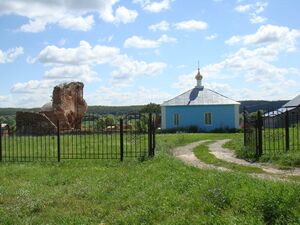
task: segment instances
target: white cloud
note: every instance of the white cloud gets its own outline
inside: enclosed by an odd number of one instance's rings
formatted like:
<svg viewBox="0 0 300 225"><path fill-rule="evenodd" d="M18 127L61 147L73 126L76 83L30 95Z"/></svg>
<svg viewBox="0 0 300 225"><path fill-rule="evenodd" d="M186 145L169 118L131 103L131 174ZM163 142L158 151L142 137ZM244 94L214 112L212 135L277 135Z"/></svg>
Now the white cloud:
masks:
<svg viewBox="0 0 300 225"><path fill-rule="evenodd" d="M177 41L177 39L173 37L170 37L165 34L163 34L157 41L160 43L176 43Z"/></svg>
<svg viewBox="0 0 300 225"><path fill-rule="evenodd" d="M239 43L241 41L241 37L239 36L233 36L231 37L227 40L224 42L229 45L233 45Z"/></svg>
<svg viewBox="0 0 300 225"><path fill-rule="evenodd" d="M250 17L250 22L254 24L261 23L265 22L267 19L267 18L261 16L253 15L251 19Z"/></svg>
<svg viewBox="0 0 300 225"><path fill-rule="evenodd" d="M21 47L17 47L9 49L8 50L4 52L0 49L0 64L6 63L10 63L12 62L18 57L23 54L24 54L24 49Z"/></svg>
<svg viewBox="0 0 300 225"><path fill-rule="evenodd" d="M164 10L168 10L170 7L171 0L152 1L150 0L133 0L134 3L139 3L143 9L144 10L149 12L156 13L160 12Z"/></svg>
<svg viewBox="0 0 300 225"><path fill-rule="evenodd" d="M169 30L170 25L167 21L163 20L162 21L156 24L153 24L148 27L150 30L155 31L159 30L161 31L165 31Z"/></svg>
<svg viewBox="0 0 300 225"><path fill-rule="evenodd" d="M71 17L73 16L66 17L64 18L59 21L59 25L64 28L72 30L76 30L87 31L91 29L94 23L94 20L93 15L90 15L86 17L78 16L80 17Z"/></svg>
<svg viewBox="0 0 300 225"><path fill-rule="evenodd" d="M139 49L146 48L157 48L163 43L176 43L177 41L177 39L172 37L166 36L168 35L163 34L159 39L155 40L144 39L143 37L137 36L133 36L125 40L124 45L125 48L141 48Z"/></svg>
<svg viewBox="0 0 300 225"><path fill-rule="evenodd" d="M29 21L29 23L25 24L20 27L20 31L25 32L37 33L38 32L44 31L46 26L47 22L46 22L41 19L37 20L37 19L32 20L31 18Z"/></svg>
<svg viewBox="0 0 300 225"><path fill-rule="evenodd" d="M122 7L118 7L116 10L115 22L118 23L123 23L125 24L134 22L138 15L137 11L133 10L130 10L125 7L121 6Z"/></svg>
<svg viewBox="0 0 300 225"><path fill-rule="evenodd" d="M58 41L58 45L62 46L66 44L67 40L68 39L62 38Z"/></svg>
<svg viewBox="0 0 300 225"><path fill-rule="evenodd" d="M273 51L285 50L288 51L294 51L296 48L297 38L299 38L300 36L300 30L292 29L291 29L287 27L271 25L262 25L257 31L256 33L250 35L240 36L234 36L227 40L225 43L230 44L234 44L241 43L241 42L245 45L257 45L268 44L270 49L273 49Z"/></svg>
<svg viewBox="0 0 300 225"><path fill-rule="evenodd" d="M99 45L92 47L88 42L84 41L80 41L79 47L75 48L60 48L53 45L47 46L41 51L36 59L42 63L49 64L77 65L90 64L94 63L101 64L109 62L112 58L118 54L120 50L118 48Z"/></svg>
<svg viewBox="0 0 300 225"><path fill-rule="evenodd" d="M45 72L44 78L49 79L58 79L62 82L74 81L75 80L85 82L99 81L100 80L97 73L96 72L91 70L90 66L86 65L83 65L79 66L65 66L55 67Z"/></svg>
<svg viewBox="0 0 300 225"><path fill-rule="evenodd" d="M0 102L5 102L9 99L8 98L7 96L0 96Z"/></svg>
<svg viewBox="0 0 300 225"><path fill-rule="evenodd" d="M20 26L19 30L25 32L43 32L48 24L58 24L62 27L68 29L86 31L90 30L95 22L92 14L97 13L103 21L113 23L128 23L133 22L139 14L134 10L130 10L120 5L114 12L113 7L119 0L89 0L84 2L76 0L61 1L59 0L48 1L30 0L26 1L20 0L11 0L9 1L0 1L0 15L16 15L28 18L29 22Z"/></svg>
<svg viewBox="0 0 300 225"><path fill-rule="evenodd" d="M250 18L250 22L254 24L260 23L264 23L267 19L267 18L257 15L261 13L262 13L268 5L268 2L260 1L258 1L254 4L237 5L235 8L235 10L240 13L247 13Z"/></svg>
<svg viewBox="0 0 300 225"><path fill-rule="evenodd" d="M109 87L103 87L105 86L99 88L99 90L92 94L87 94L86 99L89 105L121 105L119 106L126 105L137 105L146 104L152 102L157 103L161 103L172 97L169 93L162 91L156 88L152 88L138 87L133 90L123 89L113 89ZM101 98L98 97L101 96Z"/></svg>
<svg viewBox="0 0 300 225"><path fill-rule="evenodd" d="M235 9L237 12L244 13L249 12L252 7L252 5L250 4L246 4L248 5L239 5L235 7Z"/></svg>
<svg viewBox="0 0 300 225"><path fill-rule="evenodd" d="M213 35L206 36L205 39L210 41L215 39L219 36L216 34L211 34Z"/></svg>
<svg viewBox="0 0 300 225"><path fill-rule="evenodd" d="M183 21L175 24L176 29L185 30L197 30L201 29L199 30L207 29L208 26L207 23L199 20L198 21L196 20L190 20L186 21Z"/></svg>
<svg viewBox="0 0 300 225"><path fill-rule="evenodd" d="M11 90L12 93L20 93L24 94L28 93L32 93L40 94L49 89L49 87L53 86L54 85L56 81L54 80L29 80L31 81L21 83L21 82L14 84ZM37 92L38 90L38 93Z"/></svg>
<svg viewBox="0 0 300 225"><path fill-rule="evenodd" d="M147 63L143 61L139 61L131 59L131 58L126 55L121 55L117 57L116 57L114 61L111 62L113 66L114 66L118 68L112 72L112 76L114 80L116 80L131 81L134 77L144 75L148 75L153 76L159 74L166 68L166 64L165 63L157 62Z"/></svg>
<svg viewBox="0 0 300 225"><path fill-rule="evenodd" d="M54 45L48 46L41 50L37 57L33 60L29 60L33 63L39 62L45 65L47 69L44 74L43 79L39 80L32 80L25 82L14 84L11 90L12 96L9 101L11 105L32 107L33 106L39 106L50 100L51 91L55 85L65 82L77 81L88 82L98 82L101 78L93 68L95 66L105 65L113 68L110 77L110 83L111 87L129 86L134 79L140 76L154 76L160 74L165 69L167 65L161 62L148 62L136 60L125 54L121 54L119 49L114 47L98 45L92 46L87 41L81 41L78 47L70 48L60 48ZM166 36L162 36L162 41L170 41ZM102 94L100 98L96 99L102 99Z"/></svg>
<svg viewBox="0 0 300 225"><path fill-rule="evenodd" d="M287 94L296 90L296 86L299 81L300 73L300 69L291 67L281 67L276 65L281 53L288 53L296 49L297 40L300 36L300 31L284 27L266 25L259 28L256 33L243 36L235 36L226 41L232 44L241 43L246 46L241 48L232 54L228 54L223 60L217 63L210 64L200 69L204 78L203 82L206 87L212 87L218 89L211 84L218 83L225 85L220 93L240 99L268 99L272 100L279 99L284 99ZM195 78L196 70L193 73L180 75L172 87L182 90L187 90L191 88L195 85ZM227 86L235 79L235 84L240 84L237 86ZM246 87L251 85L252 89Z"/></svg>
<svg viewBox="0 0 300 225"><path fill-rule="evenodd" d="M126 39L124 43L124 47L127 48L157 48L159 47L159 43L158 42L154 40L144 39L143 37L137 36L133 36L131 37Z"/></svg>

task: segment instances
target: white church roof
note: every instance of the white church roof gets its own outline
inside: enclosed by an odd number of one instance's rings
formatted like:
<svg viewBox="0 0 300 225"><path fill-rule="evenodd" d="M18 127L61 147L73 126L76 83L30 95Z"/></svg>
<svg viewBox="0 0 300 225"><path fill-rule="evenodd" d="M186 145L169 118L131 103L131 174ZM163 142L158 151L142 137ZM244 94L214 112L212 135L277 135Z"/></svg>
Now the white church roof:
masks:
<svg viewBox="0 0 300 225"><path fill-rule="evenodd" d="M164 102L161 106L174 106L193 105L236 105L241 103L235 101L216 92L212 90L206 88L202 87L196 87L172 99Z"/></svg>

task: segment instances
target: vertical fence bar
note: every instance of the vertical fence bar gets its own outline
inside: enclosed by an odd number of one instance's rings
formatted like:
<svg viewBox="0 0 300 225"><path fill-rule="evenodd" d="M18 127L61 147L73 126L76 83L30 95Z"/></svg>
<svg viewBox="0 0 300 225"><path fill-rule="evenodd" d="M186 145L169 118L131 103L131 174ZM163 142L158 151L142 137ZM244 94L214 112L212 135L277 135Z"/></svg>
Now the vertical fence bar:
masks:
<svg viewBox="0 0 300 225"><path fill-rule="evenodd" d="M261 156L262 154L262 132L263 122L262 118L261 111L258 111L257 117L258 116L257 120L258 136L258 144L257 142L258 150L258 156Z"/></svg>
<svg viewBox="0 0 300 225"><path fill-rule="evenodd" d="M286 108L285 119L285 140L286 144L285 148L286 146L286 151L288 151L290 146L289 143L289 112Z"/></svg>
<svg viewBox="0 0 300 225"><path fill-rule="evenodd" d="M0 122L0 162L2 162L2 125Z"/></svg>
<svg viewBox="0 0 300 225"><path fill-rule="evenodd" d="M60 124L58 120L57 122L57 158L59 163L60 161Z"/></svg>
<svg viewBox="0 0 300 225"><path fill-rule="evenodd" d="M123 126L123 120L124 119L120 118L120 161L123 161L124 155L124 148L123 133L124 135Z"/></svg>
<svg viewBox="0 0 300 225"><path fill-rule="evenodd" d="M151 157L152 147L152 128L151 130L152 124L152 115L153 114L149 113L148 128L148 156Z"/></svg>
<svg viewBox="0 0 300 225"><path fill-rule="evenodd" d="M156 132L155 119L153 119L152 124L152 136L153 134L152 139L153 143L152 148L152 157L156 156L155 155L156 141Z"/></svg>

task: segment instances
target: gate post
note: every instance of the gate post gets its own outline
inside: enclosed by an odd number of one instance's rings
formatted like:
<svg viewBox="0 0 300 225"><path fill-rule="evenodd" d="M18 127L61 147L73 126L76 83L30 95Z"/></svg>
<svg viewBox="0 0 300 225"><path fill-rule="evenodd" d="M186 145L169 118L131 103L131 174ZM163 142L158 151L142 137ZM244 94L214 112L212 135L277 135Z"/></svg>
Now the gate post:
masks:
<svg viewBox="0 0 300 225"><path fill-rule="evenodd" d="M262 154L262 132L263 122L261 112L259 109L257 116L258 116L257 120L258 136L258 144L257 142L258 150L258 156L260 157Z"/></svg>
<svg viewBox="0 0 300 225"><path fill-rule="evenodd" d="M286 151L288 151L290 146L289 145L289 111L286 111L285 118L285 137L286 147Z"/></svg>
<svg viewBox="0 0 300 225"><path fill-rule="evenodd" d="M152 128L151 130L152 124L152 113L149 113L148 128L148 156L151 157L152 155L152 143L153 145L152 140Z"/></svg>
<svg viewBox="0 0 300 225"><path fill-rule="evenodd" d="M58 159L58 162L60 162L60 124L58 119L57 124L57 152L58 150L57 154L58 156L57 155Z"/></svg>
<svg viewBox="0 0 300 225"><path fill-rule="evenodd" d="M0 162L2 162L2 125L0 122Z"/></svg>
<svg viewBox="0 0 300 225"><path fill-rule="evenodd" d="M124 133L123 126L123 120L124 119L120 118L120 161L123 161L124 155L124 148L123 133Z"/></svg>

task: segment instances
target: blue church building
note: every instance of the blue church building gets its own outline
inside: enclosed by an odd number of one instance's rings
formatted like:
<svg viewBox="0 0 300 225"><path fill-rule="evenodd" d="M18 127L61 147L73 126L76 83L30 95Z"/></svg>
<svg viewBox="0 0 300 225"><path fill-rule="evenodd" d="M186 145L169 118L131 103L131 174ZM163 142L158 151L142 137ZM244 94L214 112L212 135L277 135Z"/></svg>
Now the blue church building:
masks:
<svg viewBox="0 0 300 225"><path fill-rule="evenodd" d="M200 74L200 70L198 67L198 72L195 78L198 84L192 89L174 98L164 102L161 106L162 118L162 129L183 128L193 126L197 126L200 131L209 131L217 129L222 129L239 128L239 103L212 90L205 88L202 84L202 75Z"/></svg>

